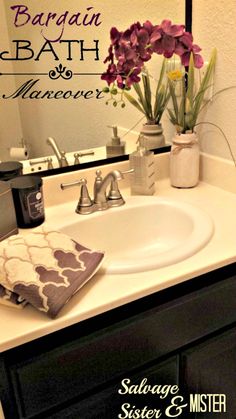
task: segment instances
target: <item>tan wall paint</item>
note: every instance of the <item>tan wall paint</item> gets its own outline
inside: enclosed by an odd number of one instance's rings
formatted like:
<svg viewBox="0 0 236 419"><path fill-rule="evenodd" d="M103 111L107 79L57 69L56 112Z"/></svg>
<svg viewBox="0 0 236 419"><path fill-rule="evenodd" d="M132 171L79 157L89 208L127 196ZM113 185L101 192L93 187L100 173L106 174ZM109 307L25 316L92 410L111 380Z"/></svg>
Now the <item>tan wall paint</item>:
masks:
<svg viewBox="0 0 236 419"><path fill-rule="evenodd" d="M213 47L217 47L217 61L214 90L215 92L226 87L236 85L235 59L236 53L236 0L193 0L193 33L203 51L204 59L208 58ZM223 130L231 144L235 156L236 158L236 138L235 131L236 109L236 88L223 93L215 99L204 116L202 120L212 122L218 125ZM203 151L216 155L231 159L226 142L221 134L215 127L205 126L200 130L201 146Z"/></svg>

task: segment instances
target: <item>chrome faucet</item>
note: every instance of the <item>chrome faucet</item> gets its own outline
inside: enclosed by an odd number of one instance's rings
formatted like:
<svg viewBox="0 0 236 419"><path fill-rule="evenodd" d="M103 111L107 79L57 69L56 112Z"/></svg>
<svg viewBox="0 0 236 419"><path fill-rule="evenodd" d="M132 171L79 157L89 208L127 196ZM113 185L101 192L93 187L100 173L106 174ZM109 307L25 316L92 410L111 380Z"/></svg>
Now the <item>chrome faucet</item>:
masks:
<svg viewBox="0 0 236 419"><path fill-rule="evenodd" d="M76 208L76 212L80 214L90 214L97 211L102 211L108 209L112 207L116 207L126 204L119 190L118 185L118 181L124 178L124 175L133 172L133 169L122 172L118 170L111 171L106 175L104 179L101 176L101 171L99 170L96 171L96 176L94 184L94 200L91 199L88 192L86 179L81 179L72 183L65 184L61 184L61 189L66 189L78 185L82 185L81 189L81 193L78 204ZM107 194L108 186L110 186L109 193Z"/></svg>
<svg viewBox="0 0 236 419"><path fill-rule="evenodd" d="M56 156L60 167L65 167L69 165L65 155L65 151L61 151L58 146L56 142L52 137L48 137L46 141L49 146L51 146L54 152L55 156Z"/></svg>
<svg viewBox="0 0 236 419"><path fill-rule="evenodd" d="M118 181L124 178L123 173L117 170L114 170L107 174L105 177L98 186L98 187L93 189L95 189L94 198L94 203L97 207L97 210L104 210L108 208L110 203L111 204L113 203L108 201L110 200L110 199L115 201L115 199L120 200L121 196L120 191L119 192L117 181ZM116 197L110 198L113 194L111 193L112 189L114 191L115 188L117 192ZM106 193L106 192L109 185L110 185L110 191L108 197ZM118 201L116 206L119 206L125 204L124 199L123 202L118 204ZM110 205L110 206L114 206L115 205Z"/></svg>

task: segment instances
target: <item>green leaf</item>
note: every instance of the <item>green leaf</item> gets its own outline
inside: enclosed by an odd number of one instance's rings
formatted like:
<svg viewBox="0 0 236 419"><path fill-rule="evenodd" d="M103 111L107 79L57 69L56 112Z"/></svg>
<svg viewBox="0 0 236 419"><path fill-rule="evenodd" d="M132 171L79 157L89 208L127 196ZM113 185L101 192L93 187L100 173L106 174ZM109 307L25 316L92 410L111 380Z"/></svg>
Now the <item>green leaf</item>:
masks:
<svg viewBox="0 0 236 419"><path fill-rule="evenodd" d="M174 109L175 117L176 115L176 119L178 122L178 106L175 90L173 83L170 79L168 79L168 83L170 94L172 101Z"/></svg>
<svg viewBox="0 0 236 419"><path fill-rule="evenodd" d="M152 97L151 92L150 79L148 73L146 74L142 74L142 79L144 91L144 94L147 108L149 116L150 121L151 120L153 119L152 110L152 106L151 101Z"/></svg>
<svg viewBox="0 0 236 419"><path fill-rule="evenodd" d="M130 95L130 94L125 91L123 91L123 93L126 99L141 112L146 116L146 113L145 112L140 105L137 100Z"/></svg>
<svg viewBox="0 0 236 419"><path fill-rule="evenodd" d="M156 92L156 97L157 95L157 94L163 83L162 84L164 76L166 72L166 59L164 58L163 60L161 69L159 78L157 87Z"/></svg>
<svg viewBox="0 0 236 419"><path fill-rule="evenodd" d="M170 119L173 125L176 125L177 123L176 117L171 109L167 109L167 110L169 114Z"/></svg>
<svg viewBox="0 0 236 419"><path fill-rule="evenodd" d="M187 95L186 95L189 100L191 107L193 107L194 89L194 64L193 55L191 52L190 59L188 73L188 77L187 81L188 85L187 91Z"/></svg>
<svg viewBox="0 0 236 419"><path fill-rule="evenodd" d="M183 126L184 128L185 126L185 100L184 96L181 100L179 108L179 113L177 121L179 125Z"/></svg>
<svg viewBox="0 0 236 419"><path fill-rule="evenodd" d="M159 112L161 107L164 100L165 92L165 86L162 86L158 93L157 91L155 100L154 109L153 113L154 113L155 120Z"/></svg>
<svg viewBox="0 0 236 419"><path fill-rule="evenodd" d="M161 113L161 109L162 105L160 102L163 100L164 101L163 97L164 93L168 90L167 86L164 86L163 83L163 79L165 75L166 71L166 59L164 58L163 60L159 78L155 94L155 101L153 111L155 121L156 120L158 116L159 122L160 121L163 111Z"/></svg>
<svg viewBox="0 0 236 419"><path fill-rule="evenodd" d="M139 84L138 83L134 83L133 86L136 92L140 103L147 118L149 118L149 114L147 104L144 96Z"/></svg>
<svg viewBox="0 0 236 419"><path fill-rule="evenodd" d="M200 111L206 90L210 87L210 83L212 78L213 78L213 73L215 68L216 58L216 49L213 49L209 63L206 70L205 74L201 83L200 86L199 90L196 96L194 101L193 112L194 125L195 125Z"/></svg>

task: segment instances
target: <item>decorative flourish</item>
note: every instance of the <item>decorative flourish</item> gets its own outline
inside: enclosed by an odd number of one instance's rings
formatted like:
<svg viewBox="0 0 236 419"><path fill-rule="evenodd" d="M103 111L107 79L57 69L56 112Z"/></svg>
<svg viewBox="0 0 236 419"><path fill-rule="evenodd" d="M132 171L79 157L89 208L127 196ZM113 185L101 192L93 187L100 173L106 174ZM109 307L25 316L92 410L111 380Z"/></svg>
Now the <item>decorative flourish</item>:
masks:
<svg viewBox="0 0 236 419"><path fill-rule="evenodd" d="M72 78L73 74L74 73L70 70L66 70L66 67L61 64L58 65L60 66L55 67L55 70L50 70L49 73L49 77L54 80L59 79L61 77L66 80L68 80Z"/></svg>

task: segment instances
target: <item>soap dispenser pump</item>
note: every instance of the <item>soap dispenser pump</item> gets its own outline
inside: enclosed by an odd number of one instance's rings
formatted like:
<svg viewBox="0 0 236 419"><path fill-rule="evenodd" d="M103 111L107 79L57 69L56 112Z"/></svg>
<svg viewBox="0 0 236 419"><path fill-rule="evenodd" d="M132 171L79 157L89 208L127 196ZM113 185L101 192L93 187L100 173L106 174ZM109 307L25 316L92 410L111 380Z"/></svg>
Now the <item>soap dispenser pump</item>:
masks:
<svg viewBox="0 0 236 419"><path fill-rule="evenodd" d="M131 177L131 195L152 195L155 191L155 171L154 152L148 150L144 147L140 145L141 135L138 139L139 144L136 151L131 154L129 158L130 164L130 168L135 171Z"/></svg>
<svg viewBox="0 0 236 419"><path fill-rule="evenodd" d="M125 154L125 142L121 141L120 137L118 135L118 131L117 126L109 126L107 127L112 128L113 132L113 136L111 137L111 141L107 143L106 148L106 153L108 158Z"/></svg>

